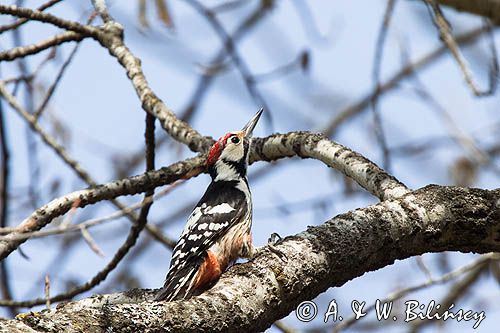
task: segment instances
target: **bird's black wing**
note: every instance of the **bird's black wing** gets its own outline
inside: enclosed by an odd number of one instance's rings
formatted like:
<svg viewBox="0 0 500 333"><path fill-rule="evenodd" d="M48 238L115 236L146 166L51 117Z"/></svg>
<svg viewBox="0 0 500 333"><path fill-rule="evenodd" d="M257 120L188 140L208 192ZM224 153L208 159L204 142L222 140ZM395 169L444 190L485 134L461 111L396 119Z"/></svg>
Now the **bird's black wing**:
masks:
<svg viewBox="0 0 500 333"><path fill-rule="evenodd" d="M224 236L230 228L244 217L248 209L245 193L238 189L233 181L212 182L189 217L186 225L174 249L170 264L170 268L163 288L157 296L155 300L171 300L183 298L189 295L194 277L207 255L206 251L219 239Z"/></svg>

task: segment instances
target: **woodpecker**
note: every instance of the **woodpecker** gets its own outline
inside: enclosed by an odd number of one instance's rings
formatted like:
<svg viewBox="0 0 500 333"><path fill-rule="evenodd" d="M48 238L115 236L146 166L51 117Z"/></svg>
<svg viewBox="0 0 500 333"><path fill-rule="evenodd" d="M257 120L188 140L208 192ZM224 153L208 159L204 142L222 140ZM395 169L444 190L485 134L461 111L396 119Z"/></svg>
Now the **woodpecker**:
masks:
<svg viewBox="0 0 500 333"><path fill-rule="evenodd" d="M170 301L186 299L203 291L220 277L227 267L238 258L251 258L257 253L252 243L251 227L252 221L252 200L247 178L247 167L252 133L263 111L261 108L256 114L240 131L229 132L220 138L210 149L206 162L207 169L212 180L205 193L192 212L173 251L169 270L163 288L156 294L155 301Z"/></svg>

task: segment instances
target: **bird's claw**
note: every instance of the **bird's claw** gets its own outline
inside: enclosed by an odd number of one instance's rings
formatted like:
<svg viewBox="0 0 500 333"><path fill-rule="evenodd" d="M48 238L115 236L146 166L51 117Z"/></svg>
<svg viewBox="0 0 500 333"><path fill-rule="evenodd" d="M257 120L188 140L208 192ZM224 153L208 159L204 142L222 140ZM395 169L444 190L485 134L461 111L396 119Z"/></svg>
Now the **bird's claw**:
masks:
<svg viewBox="0 0 500 333"><path fill-rule="evenodd" d="M277 249L274 245L275 245L282 241L282 237L277 233L273 232L269 238L267 248L281 260L281 261L286 262L286 256L281 250Z"/></svg>
<svg viewBox="0 0 500 333"><path fill-rule="evenodd" d="M278 243L278 242L282 241L282 237L277 233L273 232L270 236L268 240L268 244L269 244L273 245Z"/></svg>

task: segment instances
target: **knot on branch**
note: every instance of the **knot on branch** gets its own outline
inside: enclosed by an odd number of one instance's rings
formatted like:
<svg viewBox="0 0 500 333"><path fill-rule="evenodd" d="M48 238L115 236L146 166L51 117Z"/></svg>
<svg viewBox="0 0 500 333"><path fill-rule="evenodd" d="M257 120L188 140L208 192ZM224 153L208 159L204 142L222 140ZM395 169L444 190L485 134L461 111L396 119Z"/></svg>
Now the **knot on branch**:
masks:
<svg viewBox="0 0 500 333"><path fill-rule="evenodd" d="M118 37L123 40L124 34L124 30L123 26L119 23L115 21L109 21L102 25L101 29L108 34L115 35L113 36Z"/></svg>
<svg viewBox="0 0 500 333"><path fill-rule="evenodd" d="M108 21L99 28L100 32L97 37L99 42L105 47L111 51L113 46L123 44L124 34L124 29L122 25L114 21Z"/></svg>

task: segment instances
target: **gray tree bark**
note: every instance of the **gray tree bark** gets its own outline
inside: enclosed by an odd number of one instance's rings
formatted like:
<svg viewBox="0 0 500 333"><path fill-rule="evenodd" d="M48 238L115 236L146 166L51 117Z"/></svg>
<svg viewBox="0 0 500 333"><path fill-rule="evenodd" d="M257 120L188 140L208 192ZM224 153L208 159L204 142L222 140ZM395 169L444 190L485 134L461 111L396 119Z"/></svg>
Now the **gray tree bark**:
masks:
<svg viewBox="0 0 500 333"><path fill-rule="evenodd" d="M500 251L500 189L488 190L431 185L395 199L384 201L378 204L339 215L319 226L311 227L299 234L288 237L275 246L283 255L278 255L272 251L265 251L251 262L233 266L212 289L199 296L186 301L179 301L167 303L151 301L153 290L136 290L110 295L98 295L81 300L61 304L55 309L23 315L16 320L4 321L0 324L6 332L211 332L261 331L269 327L274 321L287 315L302 301L312 299L330 287L339 286L356 277L391 264L395 261L428 252L451 251L484 253L492 251Z"/></svg>

